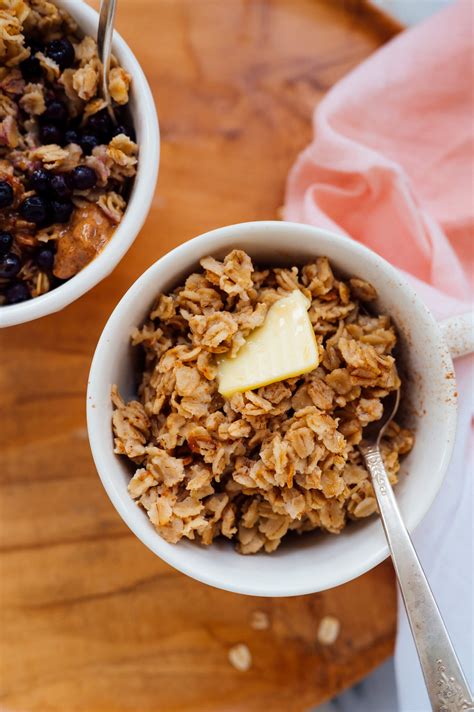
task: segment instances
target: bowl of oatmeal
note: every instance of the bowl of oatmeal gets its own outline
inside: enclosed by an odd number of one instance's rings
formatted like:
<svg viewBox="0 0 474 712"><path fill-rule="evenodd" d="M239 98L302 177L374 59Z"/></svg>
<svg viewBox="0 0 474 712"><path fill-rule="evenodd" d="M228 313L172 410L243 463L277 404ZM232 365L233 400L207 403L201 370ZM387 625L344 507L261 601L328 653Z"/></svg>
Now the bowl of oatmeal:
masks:
<svg viewBox="0 0 474 712"><path fill-rule="evenodd" d="M367 571L389 555L370 482L357 446L365 426L381 417L385 397L401 388L402 408L382 443L383 456L407 526L411 531L425 515L442 481L452 447L456 412L451 358L439 326L397 271L373 252L348 239L320 229L288 223L260 222L219 228L182 245L154 264L130 289L113 312L98 343L90 374L87 405L89 438L97 469L111 500L129 527L152 551L183 572L218 588L254 595L281 596L302 594L334 587Z"/></svg>
<svg viewBox="0 0 474 712"><path fill-rule="evenodd" d="M111 272L135 239L145 219L154 194L159 160L159 130L153 99L146 79L136 59L121 37L115 32L109 86L118 123L112 122L100 92L101 65L97 55L96 36L99 15L84 3L50 2L43 0L23 0L7 4L1 15L2 39L0 43L0 327L32 320L59 310L86 292Z"/></svg>

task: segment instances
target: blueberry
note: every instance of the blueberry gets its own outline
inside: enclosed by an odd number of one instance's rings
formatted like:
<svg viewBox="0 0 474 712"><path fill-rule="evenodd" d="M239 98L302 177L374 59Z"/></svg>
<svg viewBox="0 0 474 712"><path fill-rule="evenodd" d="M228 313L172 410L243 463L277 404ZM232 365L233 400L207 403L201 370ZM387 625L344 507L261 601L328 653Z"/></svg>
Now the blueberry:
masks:
<svg viewBox="0 0 474 712"><path fill-rule="evenodd" d="M33 190L40 194L45 194L49 192L50 188L51 175L47 171L43 169L37 169L32 173L28 182L28 187Z"/></svg>
<svg viewBox="0 0 474 712"><path fill-rule="evenodd" d="M87 124L87 131L100 138L105 141L109 138L112 128L112 122L107 110L108 109L104 109L91 116Z"/></svg>
<svg viewBox="0 0 474 712"><path fill-rule="evenodd" d="M61 199L70 197L72 193L72 180L70 176L65 173L61 173L53 176L51 180L51 188L54 193L57 197Z"/></svg>
<svg viewBox="0 0 474 712"><path fill-rule="evenodd" d="M129 137L132 141L136 141L136 135L133 128L122 124L115 127L112 132L111 137L112 138L120 134L124 134Z"/></svg>
<svg viewBox="0 0 474 712"><path fill-rule="evenodd" d="M14 304L22 302L30 298L31 296L29 290L27 286L24 282L17 282L9 287L6 291L5 295L7 304Z"/></svg>
<svg viewBox="0 0 474 712"><path fill-rule="evenodd" d="M71 66L74 62L75 54L73 46L69 40L65 39L61 39L59 40L54 40L47 45L46 50L46 54L58 64L61 70Z"/></svg>
<svg viewBox="0 0 474 712"><path fill-rule="evenodd" d="M44 46L42 42L41 42L37 39L29 37L27 37L26 40L26 44L30 49L32 55L36 54L37 52L41 52L44 50Z"/></svg>
<svg viewBox="0 0 474 712"><path fill-rule="evenodd" d="M21 267L21 262L20 257L16 254L12 252L9 252L0 259L0 278L10 279L16 276L19 271Z"/></svg>
<svg viewBox="0 0 474 712"><path fill-rule="evenodd" d="M127 124L129 116L129 110L128 103L124 105L119 105L114 107L114 112L116 120L118 124Z"/></svg>
<svg viewBox="0 0 474 712"><path fill-rule="evenodd" d="M34 56L30 56L22 62L20 64L20 68L23 78L27 81L34 81L42 77L42 70L41 65L38 59Z"/></svg>
<svg viewBox="0 0 474 712"><path fill-rule="evenodd" d="M4 180L0 180L0 209L11 206L13 202L14 198L14 194L13 189L9 182Z"/></svg>
<svg viewBox="0 0 474 712"><path fill-rule="evenodd" d="M19 209L21 215L23 219L38 225L44 224L47 221L49 213L49 206L47 201L43 197L37 196L33 196L25 199Z"/></svg>
<svg viewBox="0 0 474 712"><path fill-rule="evenodd" d="M97 180L97 176L95 170L88 166L77 166L73 171L72 176L74 187L79 190L85 190L93 188L96 184Z"/></svg>
<svg viewBox="0 0 474 712"><path fill-rule="evenodd" d="M50 285L50 289L52 289L56 288L60 286L68 281L67 279L61 279L53 275L50 275L49 279Z"/></svg>
<svg viewBox="0 0 474 712"><path fill-rule="evenodd" d="M13 243L13 237L11 233L2 231L0 234L0 255L7 253L10 249Z"/></svg>
<svg viewBox="0 0 474 712"><path fill-rule="evenodd" d="M41 247L38 251L35 256L35 261L38 267L42 270L46 271L50 271L54 264L54 252L50 248L46 247Z"/></svg>
<svg viewBox="0 0 474 712"><path fill-rule="evenodd" d="M40 127L40 138L43 144L61 144L63 140L63 134L60 128L53 124L46 124Z"/></svg>
<svg viewBox="0 0 474 712"><path fill-rule="evenodd" d="M53 218L54 222L60 223L64 223L68 222L70 218L73 211L74 207L73 203L69 201L61 201L53 200L51 203L53 214Z"/></svg>
<svg viewBox="0 0 474 712"><path fill-rule="evenodd" d="M79 145L81 141L79 132L74 129L70 129L65 132L64 137L64 141L65 145L67 145L71 143L77 144Z"/></svg>
<svg viewBox="0 0 474 712"><path fill-rule="evenodd" d="M45 111L42 115L42 119L45 119L53 123L61 123L65 121L68 116L68 112L66 107L64 103L58 100L52 100L47 106Z"/></svg>
<svg viewBox="0 0 474 712"><path fill-rule="evenodd" d="M80 144L83 151L85 155L89 155L95 147L99 145L99 141L97 137L91 134L87 134L82 136Z"/></svg>

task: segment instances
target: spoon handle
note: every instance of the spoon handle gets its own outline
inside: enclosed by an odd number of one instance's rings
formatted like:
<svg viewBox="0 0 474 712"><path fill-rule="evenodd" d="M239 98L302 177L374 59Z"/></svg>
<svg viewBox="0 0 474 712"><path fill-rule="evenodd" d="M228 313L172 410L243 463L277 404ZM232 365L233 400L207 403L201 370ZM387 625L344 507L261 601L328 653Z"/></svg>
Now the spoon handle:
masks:
<svg viewBox="0 0 474 712"><path fill-rule="evenodd" d="M110 68L110 60L112 48L112 42L116 9L116 0L101 0L100 7L99 22L97 39L98 53L103 66L102 77L102 94L110 109L112 104L109 92L108 83Z"/></svg>
<svg viewBox="0 0 474 712"><path fill-rule="evenodd" d="M427 580L401 515L377 444L361 444L361 450L371 477L391 555L407 613L433 711L446 712L474 709L474 700Z"/></svg>

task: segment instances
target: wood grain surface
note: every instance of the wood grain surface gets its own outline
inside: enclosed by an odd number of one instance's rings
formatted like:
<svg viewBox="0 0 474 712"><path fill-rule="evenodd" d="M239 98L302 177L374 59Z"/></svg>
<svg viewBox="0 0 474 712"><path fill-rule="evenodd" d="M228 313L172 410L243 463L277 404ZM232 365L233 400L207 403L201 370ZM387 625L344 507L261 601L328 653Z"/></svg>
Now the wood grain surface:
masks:
<svg viewBox="0 0 474 712"><path fill-rule="evenodd" d="M319 594L295 599L253 599L213 590L176 572L150 553L126 528L105 495L95 471L88 446L85 422L85 387L93 348L113 306L134 280L165 251L208 229L233 222L277 217L283 198L285 177L293 159L310 138L312 108L331 86L387 39L396 28L369 13L363 3L300 0L120 0L117 25L146 70L157 103L162 133L162 158L157 192L145 228L113 275L62 313L0 332L0 712L101 712L183 710L215 711L306 710L358 680L390 654L394 638L396 607L394 576L388 562L345 586ZM320 619L329 613L341 620L341 634L333 646L318 645L316 635ZM228 648L239 642L249 645L254 662L249 672L237 672L228 661ZM249 624L254 610L269 612L270 629L256 632Z"/></svg>

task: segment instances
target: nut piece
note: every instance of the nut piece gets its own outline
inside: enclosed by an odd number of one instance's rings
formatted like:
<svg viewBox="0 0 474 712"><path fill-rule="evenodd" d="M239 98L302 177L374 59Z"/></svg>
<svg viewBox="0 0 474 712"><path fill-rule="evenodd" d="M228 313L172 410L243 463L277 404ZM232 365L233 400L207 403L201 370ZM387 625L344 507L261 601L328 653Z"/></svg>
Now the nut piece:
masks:
<svg viewBox="0 0 474 712"><path fill-rule="evenodd" d="M252 665L252 656L250 651L247 645L243 644L237 644L230 649L228 655L229 660L233 667L241 671L245 671L249 670Z"/></svg>
<svg viewBox="0 0 474 712"><path fill-rule="evenodd" d="M250 624L254 630L267 630L270 626L270 620L268 614L265 612L260 610L256 610L252 612Z"/></svg>
<svg viewBox="0 0 474 712"><path fill-rule="evenodd" d="M332 645L336 640L340 631L340 624L339 620L332 616L325 616L320 622L317 634L317 639L320 644L325 645Z"/></svg>

